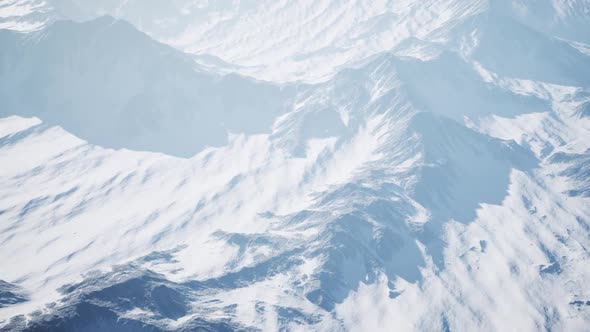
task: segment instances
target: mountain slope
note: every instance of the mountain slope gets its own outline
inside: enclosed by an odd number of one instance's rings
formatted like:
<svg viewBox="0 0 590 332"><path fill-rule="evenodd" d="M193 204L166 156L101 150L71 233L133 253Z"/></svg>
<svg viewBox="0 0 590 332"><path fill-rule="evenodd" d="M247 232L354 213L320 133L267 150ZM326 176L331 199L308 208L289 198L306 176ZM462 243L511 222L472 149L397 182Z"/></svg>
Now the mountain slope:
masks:
<svg viewBox="0 0 590 332"><path fill-rule="evenodd" d="M590 216L587 182L590 120L583 112L590 99L585 73L588 54L501 7L491 7L482 2L442 2L433 7L409 1L399 17L379 16L380 25L369 19L367 31L406 21L407 36L394 43L371 43L371 33L358 35L362 54L349 55L347 46L339 50L344 68L336 61L305 61L281 71L289 47L306 52L321 44L338 45L329 35L306 48L297 43L316 37L292 30L264 40L234 40L235 50L211 36L212 49L244 54L223 69L243 73L239 61L274 59L258 73L277 73L277 81L306 77L316 84L265 82L196 65L192 57L155 41L123 21L107 17L81 23L60 21L35 32L0 31L0 104L0 281L0 329L11 330L305 330L462 330L584 330L590 320L588 259ZM215 23L212 34L259 24L255 17L277 16L250 34L260 36L292 21L301 22L297 8L317 9L322 14L313 20L336 29L344 29L326 18L381 12L379 4L358 10L334 3L278 3L263 11L256 2L198 4L186 10L211 14L211 6L239 11ZM190 3L172 1L155 11L135 1L123 2L94 3L123 15L178 15L163 9ZM275 42L294 33L296 40L282 48ZM292 70L312 64L319 66L316 72ZM355 45L355 38L343 33L342 40ZM56 8L67 1L49 3ZM170 26L171 39L178 27Z"/></svg>
<svg viewBox="0 0 590 332"><path fill-rule="evenodd" d="M107 16L86 23L58 22L44 30L28 34L1 31L0 60L2 64L0 84L1 115L15 114L39 117L49 124L58 124L87 140L109 147L163 152L188 158L205 146L219 146L226 142L228 132L243 132L251 134L267 131L275 117L285 111L283 105L291 92L275 85L245 79L236 75L219 76L200 69L186 55L152 40L127 23ZM173 116L167 112L171 109L175 110Z"/></svg>

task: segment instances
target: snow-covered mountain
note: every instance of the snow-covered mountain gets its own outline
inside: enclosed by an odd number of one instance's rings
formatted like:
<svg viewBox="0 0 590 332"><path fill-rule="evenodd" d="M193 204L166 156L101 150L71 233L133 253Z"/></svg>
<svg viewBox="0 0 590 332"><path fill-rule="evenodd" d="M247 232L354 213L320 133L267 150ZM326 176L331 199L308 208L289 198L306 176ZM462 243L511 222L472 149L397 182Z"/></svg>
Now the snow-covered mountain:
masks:
<svg viewBox="0 0 590 332"><path fill-rule="evenodd" d="M0 3L0 194L0 331L320 330L449 331L457 330L584 331L590 323L590 50L588 34L590 2L583 0L557 1L188 1L144 1L6 0Z"/></svg>
<svg viewBox="0 0 590 332"><path fill-rule="evenodd" d="M74 23L70 21L60 21L41 31L23 34L2 30L0 35L3 80L0 95L1 115L41 116L46 124L57 124L82 138L107 147L124 148L157 151L189 157L207 145L219 145L225 143L227 132L242 132L250 134L269 130L274 118L284 112L283 103L292 93L278 86L232 75L219 76L196 67L193 60L171 47L159 44L135 29L128 23L108 17L104 17L85 23Z"/></svg>

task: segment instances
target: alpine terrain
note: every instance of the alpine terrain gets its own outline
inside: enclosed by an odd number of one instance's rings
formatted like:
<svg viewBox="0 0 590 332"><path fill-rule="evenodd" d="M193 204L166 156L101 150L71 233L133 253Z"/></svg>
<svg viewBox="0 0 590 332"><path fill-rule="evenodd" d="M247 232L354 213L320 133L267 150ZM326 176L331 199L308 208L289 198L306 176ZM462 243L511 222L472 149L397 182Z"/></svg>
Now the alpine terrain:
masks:
<svg viewBox="0 0 590 332"><path fill-rule="evenodd" d="M590 0L34 0L0 0L0 331L588 331L590 327Z"/></svg>

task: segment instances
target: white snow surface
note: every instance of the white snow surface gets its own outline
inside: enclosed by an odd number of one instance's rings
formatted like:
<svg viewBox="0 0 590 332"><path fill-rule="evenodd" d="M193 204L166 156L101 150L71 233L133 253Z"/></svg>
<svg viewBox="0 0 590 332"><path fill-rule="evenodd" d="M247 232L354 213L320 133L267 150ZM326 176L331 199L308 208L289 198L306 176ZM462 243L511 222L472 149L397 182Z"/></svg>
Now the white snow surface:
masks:
<svg viewBox="0 0 590 332"><path fill-rule="evenodd" d="M512 18L523 24L557 37L589 44L590 4L589 0L401 0L347 0L343 1L323 0L282 1L270 0L184 0L164 1L118 0L85 1L77 0L4 0L0 5L0 27L22 31L36 30L58 19L86 20L103 15L109 15L126 20L156 39L194 55L197 62L220 71L229 71L268 80L280 82L299 80L315 82L328 79L343 68L357 65L375 54L393 49L409 38L413 38L440 43L448 42L444 32L464 18L492 9Z"/></svg>
<svg viewBox="0 0 590 332"><path fill-rule="evenodd" d="M0 62L0 96L16 96L0 105L0 280L21 289L24 300L7 306L0 295L0 328L12 329L77 303L64 289L88 283L91 290L105 289L144 271L162 276L160 283L187 290L185 311L163 318L152 306L109 304L119 317L138 320L168 331L178 329L198 318L246 329L342 331L452 331L456 330L585 331L590 324L590 62L588 32L581 28L590 24L590 2L583 0L553 1L362 1L146 1L4 0L0 6ZM261 104L227 106L226 99L265 100L276 95L263 112L245 113ZM205 139L182 136L197 125L225 138ZM52 23L63 18L83 22L107 14L133 24L102 18L87 23ZM190 100L192 82L212 88ZM163 102L157 106L134 103L136 94ZM119 134L136 127L136 120L142 123L132 141ZM97 51L84 52L86 35ZM117 69L109 73L109 65L114 57ZM40 74L27 68L49 68ZM183 85L188 94L175 93Z"/></svg>

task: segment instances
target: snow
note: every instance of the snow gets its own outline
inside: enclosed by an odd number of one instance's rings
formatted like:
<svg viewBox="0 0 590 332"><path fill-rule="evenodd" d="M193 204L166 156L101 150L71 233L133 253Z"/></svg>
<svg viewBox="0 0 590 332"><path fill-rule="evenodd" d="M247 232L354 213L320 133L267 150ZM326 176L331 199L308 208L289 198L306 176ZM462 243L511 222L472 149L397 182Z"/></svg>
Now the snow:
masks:
<svg viewBox="0 0 590 332"><path fill-rule="evenodd" d="M23 301L6 305L0 288L0 326L7 329L128 328L180 329L345 330L523 330L584 331L590 320L590 265L588 259L590 220L590 131L587 38L578 28L587 23L589 3L583 0L554 1L535 4L530 1L266 1L53 1L11 0L0 4L0 26L14 31L0 30L0 201L0 280ZM552 23L541 29L538 24L549 17Z"/></svg>
<svg viewBox="0 0 590 332"><path fill-rule="evenodd" d="M536 330L540 329L582 331L587 326L588 312L578 310L570 304L574 296L587 297L589 267L586 247L588 243L587 231L570 215L574 211L581 212L588 221L588 210L583 208L588 203L568 199L537 182L545 176L537 173L533 178L521 173L513 173L508 195L501 205L487 205L478 210L477 220L467 225L452 222L446 230L447 248L444 255L451 261L440 271L430 264L423 273L428 276L421 285L409 284L401 280L395 287L401 294L392 302L388 296L387 279L381 277L378 282L362 286L335 310L350 330L389 331L392 325L404 330L426 329L439 330L449 329L488 330ZM556 274L539 275L540 267L550 265L552 257L556 258L562 270ZM524 197L532 200L528 205L523 202ZM481 241L486 241L485 249L481 245Z"/></svg>

